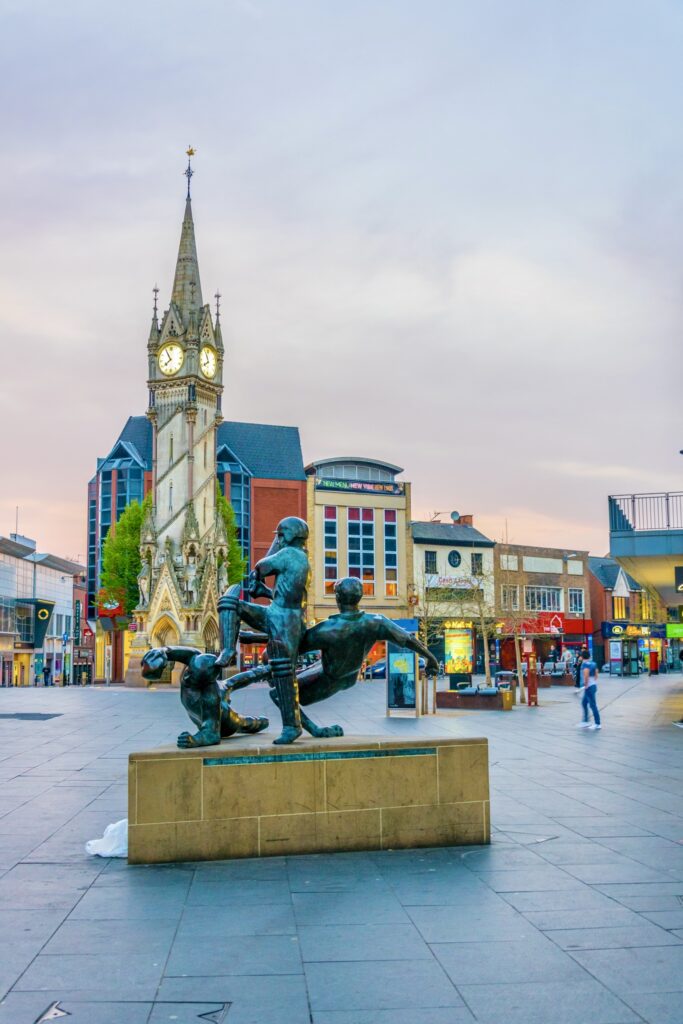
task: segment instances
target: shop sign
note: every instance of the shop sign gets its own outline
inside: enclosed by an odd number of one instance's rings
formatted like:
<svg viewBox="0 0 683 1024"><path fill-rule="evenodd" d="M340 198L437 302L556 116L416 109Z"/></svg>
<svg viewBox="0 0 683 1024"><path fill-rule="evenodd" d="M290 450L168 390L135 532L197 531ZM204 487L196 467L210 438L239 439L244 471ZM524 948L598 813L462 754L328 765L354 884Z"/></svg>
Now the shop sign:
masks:
<svg viewBox="0 0 683 1024"><path fill-rule="evenodd" d="M74 633L73 637L75 646L76 645L80 644L81 632L81 619L82 601L78 599L75 603L74 612Z"/></svg>
<svg viewBox="0 0 683 1024"><path fill-rule="evenodd" d="M473 670L473 652L472 629L464 624L458 625L447 625L445 632L445 672L450 675L471 674Z"/></svg>
<svg viewBox="0 0 683 1024"><path fill-rule="evenodd" d="M435 574L428 574L425 578L426 587L431 588L435 588L471 590L478 589L479 585L477 582L468 577L442 576Z"/></svg>
<svg viewBox="0 0 683 1024"><path fill-rule="evenodd" d="M666 636L669 638L683 638L683 622L681 623L666 623Z"/></svg>
<svg viewBox="0 0 683 1024"><path fill-rule="evenodd" d="M565 632L565 621L563 613L547 612L539 612L535 618L525 621L523 631L531 635L559 635Z"/></svg>
<svg viewBox="0 0 683 1024"><path fill-rule="evenodd" d="M674 568L675 588L677 593L683 593L683 566L675 566Z"/></svg>
<svg viewBox="0 0 683 1024"><path fill-rule="evenodd" d="M54 607L54 602L49 601L37 600L34 605L35 609L34 616L34 646L38 649L42 648Z"/></svg>
<svg viewBox="0 0 683 1024"><path fill-rule="evenodd" d="M137 623L136 621L131 621L128 626L128 630L131 632L136 632L138 628Z"/></svg>
<svg viewBox="0 0 683 1024"><path fill-rule="evenodd" d="M317 478L315 486L317 490L385 494L397 496L402 496L406 491L403 483L385 483L365 481L342 480L321 478Z"/></svg>
<svg viewBox="0 0 683 1024"><path fill-rule="evenodd" d="M664 638L666 635L666 628L664 624L651 624L620 622L609 621L602 623L602 636L605 638L617 638L621 639L655 637L656 638Z"/></svg>

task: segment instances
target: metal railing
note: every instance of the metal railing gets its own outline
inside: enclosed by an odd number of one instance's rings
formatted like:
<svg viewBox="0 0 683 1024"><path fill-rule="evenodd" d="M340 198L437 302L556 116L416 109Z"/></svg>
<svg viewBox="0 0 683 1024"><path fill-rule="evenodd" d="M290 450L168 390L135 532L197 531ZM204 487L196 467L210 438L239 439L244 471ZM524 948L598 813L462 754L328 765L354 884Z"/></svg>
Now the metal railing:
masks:
<svg viewBox="0 0 683 1024"><path fill-rule="evenodd" d="M662 492L658 493L609 496L609 517L610 533L623 533L637 531L683 530L683 492Z"/></svg>

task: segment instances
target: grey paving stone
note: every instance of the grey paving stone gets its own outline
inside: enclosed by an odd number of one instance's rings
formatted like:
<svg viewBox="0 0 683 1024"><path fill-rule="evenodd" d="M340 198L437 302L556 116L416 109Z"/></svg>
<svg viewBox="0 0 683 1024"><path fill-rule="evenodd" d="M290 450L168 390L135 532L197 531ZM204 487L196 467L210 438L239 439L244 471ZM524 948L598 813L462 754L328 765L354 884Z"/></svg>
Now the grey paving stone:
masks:
<svg viewBox="0 0 683 1024"><path fill-rule="evenodd" d="M649 993L628 993L623 1000L638 1013L650 1024L680 1024L683 1019L683 991L677 992Z"/></svg>
<svg viewBox="0 0 683 1024"><path fill-rule="evenodd" d="M343 961L431 959L431 954L419 931L411 924L393 924L377 925L358 925L301 926L298 933L303 962L339 962Z"/></svg>
<svg viewBox="0 0 683 1024"><path fill-rule="evenodd" d="M335 1010L351 1011L381 1009L398 1009L463 1006L463 1001L439 965L433 961L378 961L343 963L311 963L304 965L312 1012Z"/></svg>
<svg viewBox="0 0 683 1024"><path fill-rule="evenodd" d="M642 917L633 911L618 905L614 905L593 909L555 910L526 912L524 916L536 928L542 931L548 931L579 928L606 928L636 926L642 923Z"/></svg>
<svg viewBox="0 0 683 1024"><path fill-rule="evenodd" d="M341 1011L320 1011L313 1014L313 1024L474 1024L475 1019L469 1009L462 1005L458 1007L401 1010L393 1009L385 1010Z"/></svg>
<svg viewBox="0 0 683 1024"><path fill-rule="evenodd" d="M317 893L293 893L292 898L296 921L299 926L308 925L410 924L410 920L405 910L393 894L375 894L368 896L364 894L348 893L337 894L332 898L321 900Z"/></svg>
<svg viewBox="0 0 683 1024"><path fill-rule="evenodd" d="M492 871L480 877L496 892L506 893L527 891L531 892L573 890L581 890L580 881L564 870L549 864L545 864L537 869Z"/></svg>
<svg viewBox="0 0 683 1024"><path fill-rule="evenodd" d="M145 1019L146 1024L201 1024L201 1016L215 1014L219 1020L222 1015L226 1024L235 1017L230 1013L231 1007L224 1003L190 1002L158 1002L150 1009L148 1007L149 1017ZM205 1020L212 1019L205 1016Z"/></svg>
<svg viewBox="0 0 683 1024"><path fill-rule="evenodd" d="M678 908L680 909L653 911L644 912L642 916L662 928L669 929L678 929L683 928L683 905Z"/></svg>
<svg viewBox="0 0 683 1024"><path fill-rule="evenodd" d="M143 892L120 891L114 887L103 887L89 889L76 904L70 915L71 920L123 920L134 921L148 919L167 919L175 915L179 916L185 905L186 899L185 892L169 893L159 888Z"/></svg>
<svg viewBox="0 0 683 1024"><path fill-rule="evenodd" d="M220 906L209 909L191 907L185 909L180 920L177 935L178 940L203 939L207 932L207 928L221 938L225 938L246 935L292 935L296 933L296 924L292 905L277 904L270 906L264 904L250 905L241 905L238 900L233 906Z"/></svg>
<svg viewBox="0 0 683 1024"><path fill-rule="evenodd" d="M199 994L204 1001L231 1002L227 1024L288 1024L310 1024L310 1018L306 982L302 974L286 976L262 976L245 981L241 976L220 976L196 978L163 978L156 999L172 1002L196 1001ZM196 990L201 986L201 994Z"/></svg>
<svg viewBox="0 0 683 1024"><path fill-rule="evenodd" d="M553 842L546 843L539 851L540 856L546 861L555 865L605 863L610 858L603 846L589 840L573 842L562 841L557 843Z"/></svg>
<svg viewBox="0 0 683 1024"><path fill-rule="evenodd" d="M153 1000L163 971L164 963L162 957L157 961L145 955L112 957L107 954L92 955L40 955L35 958L16 984L16 991L41 991L51 993L56 999L60 994L66 999L68 993L82 993L84 998L112 1001L118 999Z"/></svg>
<svg viewBox="0 0 683 1024"><path fill-rule="evenodd" d="M448 943L431 944L431 949L449 977L458 988L463 985L479 984L483 985L499 983L503 979L508 982L564 980L567 985L585 980L585 971L549 940L538 934L534 938L523 942L508 941Z"/></svg>
<svg viewBox="0 0 683 1024"><path fill-rule="evenodd" d="M572 953L573 958L610 990L620 995L630 992L662 992L683 990L683 945L605 950L596 950Z"/></svg>
<svg viewBox="0 0 683 1024"><path fill-rule="evenodd" d="M41 951L46 955L64 954L79 955L109 955L113 956L145 955L155 960L164 960L169 953L177 927L177 919L138 920L133 928L127 920L70 920L62 923Z"/></svg>
<svg viewBox="0 0 683 1024"><path fill-rule="evenodd" d="M291 896L286 879L266 880L244 880L239 883L239 898L246 903L259 903L270 904L279 903L290 904ZM216 906L234 903L236 888L223 881L208 881L204 878L195 879L187 895L187 906Z"/></svg>
<svg viewBox="0 0 683 1024"><path fill-rule="evenodd" d="M594 928L586 927L552 931L549 936L560 948L568 950L583 949L605 949L673 945L680 944L679 940L669 932L655 925L644 922L638 925L610 927L603 926Z"/></svg>
<svg viewBox="0 0 683 1024"><path fill-rule="evenodd" d="M510 908L503 900L499 900L496 906L485 905L480 907L470 905L462 906L446 906L406 907L407 911L424 939L428 943L473 941L518 940L535 937L536 929L529 924L524 916Z"/></svg>
<svg viewBox="0 0 683 1024"><path fill-rule="evenodd" d="M629 1024L640 1021L639 1017L618 998L597 982L587 977L569 984L562 982L528 982L479 985L464 984L458 987L479 1024L588 1024Z"/></svg>
<svg viewBox="0 0 683 1024"><path fill-rule="evenodd" d="M563 864L564 870L578 879L591 885L596 884L602 885L615 884L661 882L661 873L634 861L618 860L616 854L612 860L607 854L602 863Z"/></svg>
<svg viewBox="0 0 683 1024"><path fill-rule="evenodd" d="M174 943L164 972L166 977L252 975L288 975L301 973L302 967L298 940L296 936L284 935L239 935L239 941L229 944L209 941L201 942L196 937L177 939Z"/></svg>
<svg viewBox="0 0 683 1024"><path fill-rule="evenodd" d="M11 992L0 1004L0 1024L32 1024L57 1001L60 1009L68 1013L68 1017L63 1018L65 1024L147 1024L152 1002L136 1002L122 1003L118 1001L96 1002L70 998L57 1000L43 992Z"/></svg>

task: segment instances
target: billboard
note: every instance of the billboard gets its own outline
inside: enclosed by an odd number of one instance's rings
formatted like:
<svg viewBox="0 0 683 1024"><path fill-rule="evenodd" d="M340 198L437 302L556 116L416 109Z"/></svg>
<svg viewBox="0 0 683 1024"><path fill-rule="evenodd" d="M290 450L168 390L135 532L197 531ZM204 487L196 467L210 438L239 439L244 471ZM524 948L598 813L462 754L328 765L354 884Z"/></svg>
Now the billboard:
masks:
<svg viewBox="0 0 683 1024"><path fill-rule="evenodd" d="M445 672L449 675L471 675L473 668L473 639L471 626L463 625L457 626L446 626L445 631Z"/></svg>

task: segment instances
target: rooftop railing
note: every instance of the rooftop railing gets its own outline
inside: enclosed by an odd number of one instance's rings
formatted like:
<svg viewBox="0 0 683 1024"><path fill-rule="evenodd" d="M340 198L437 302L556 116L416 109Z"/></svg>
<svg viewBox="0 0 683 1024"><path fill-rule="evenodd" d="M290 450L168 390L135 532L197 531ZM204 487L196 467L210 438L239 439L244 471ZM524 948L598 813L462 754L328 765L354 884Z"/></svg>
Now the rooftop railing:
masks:
<svg viewBox="0 0 683 1024"><path fill-rule="evenodd" d="M619 533L641 531L683 530L683 492L618 495L609 497L609 513L610 533Z"/></svg>

